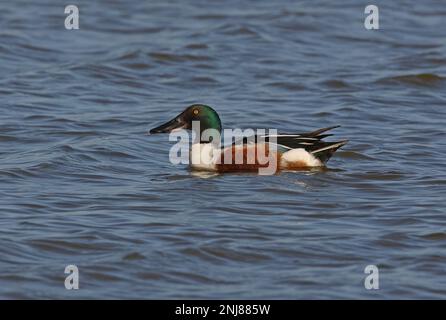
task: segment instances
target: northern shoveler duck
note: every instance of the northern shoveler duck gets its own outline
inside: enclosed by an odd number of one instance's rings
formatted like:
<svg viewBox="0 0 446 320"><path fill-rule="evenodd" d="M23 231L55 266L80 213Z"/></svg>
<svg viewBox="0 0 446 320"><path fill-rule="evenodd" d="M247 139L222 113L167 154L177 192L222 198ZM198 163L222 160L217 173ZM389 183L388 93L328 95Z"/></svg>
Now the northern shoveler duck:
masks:
<svg viewBox="0 0 446 320"><path fill-rule="evenodd" d="M170 121L150 130L150 134L161 133L169 133L181 129L196 130L195 135L201 138L192 144L189 155L190 161L190 166L194 169L222 172L255 171L272 165L278 170L303 170L318 167L323 167L337 149L346 144L347 140L332 142L325 142L321 139L332 135L323 133L338 126L324 128L310 132L297 134L255 135L252 139L244 137L240 143L236 142L226 147L220 147L220 141L216 142L202 133L208 130L213 130L218 133L219 140L222 129L220 118L216 111L207 105L199 104L192 104L181 113ZM199 129L192 124L199 122ZM237 154L241 154L242 158L237 158Z"/></svg>

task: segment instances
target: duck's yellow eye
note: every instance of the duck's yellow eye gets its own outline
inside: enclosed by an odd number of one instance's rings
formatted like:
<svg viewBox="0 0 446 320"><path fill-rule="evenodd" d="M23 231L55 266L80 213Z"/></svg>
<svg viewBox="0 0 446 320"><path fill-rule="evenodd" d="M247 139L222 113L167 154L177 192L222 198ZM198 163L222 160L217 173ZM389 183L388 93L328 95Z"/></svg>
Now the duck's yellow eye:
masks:
<svg viewBox="0 0 446 320"><path fill-rule="evenodd" d="M199 111L198 109L194 109L193 112L195 115L198 115Z"/></svg>

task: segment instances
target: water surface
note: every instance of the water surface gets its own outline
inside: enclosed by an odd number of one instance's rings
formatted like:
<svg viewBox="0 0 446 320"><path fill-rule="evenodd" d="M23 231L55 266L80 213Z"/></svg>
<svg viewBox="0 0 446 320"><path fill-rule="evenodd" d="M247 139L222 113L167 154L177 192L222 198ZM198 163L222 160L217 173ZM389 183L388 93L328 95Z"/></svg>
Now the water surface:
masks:
<svg viewBox="0 0 446 320"><path fill-rule="evenodd" d="M446 68L445 3L441 1L374 1L380 7L380 30L370 32L363 27L365 3L354 1L217 1L76 1L80 11L80 30L67 31L64 27L64 4L54 1L26 1L0 3L0 252L0 298L269 298L273 299L320 298L446 298L445 137ZM249 174L199 175L167 161L171 143L166 135L146 136L147 130L173 116L195 101L211 105L218 111L226 128L274 128L288 132L309 130L340 124L335 136L351 140L329 163L328 170L317 172L287 172L269 177ZM363 287L365 265L378 265L380 272L380 290L370 292ZM80 290L66 291L64 268L75 263L80 269Z"/></svg>

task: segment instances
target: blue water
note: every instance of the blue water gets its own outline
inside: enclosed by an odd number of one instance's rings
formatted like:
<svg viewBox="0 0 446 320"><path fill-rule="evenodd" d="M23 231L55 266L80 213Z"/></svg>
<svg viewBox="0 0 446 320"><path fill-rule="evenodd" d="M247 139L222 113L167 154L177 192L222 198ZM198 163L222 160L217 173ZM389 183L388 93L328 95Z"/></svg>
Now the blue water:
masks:
<svg viewBox="0 0 446 320"><path fill-rule="evenodd" d="M364 3L356 1L201 1L76 1L80 12L80 30L65 30L64 2L31 0L0 3L0 286L0 298L232 298L308 299L329 298L446 298L445 140L446 66L445 2L441 1L374 1L380 10L380 30L364 29ZM329 161L327 170L314 172L285 172L270 177L247 174L200 175L167 160L171 145L167 135L146 136L147 130L173 117L191 103L206 103L218 111L225 128L276 128L284 132L299 132L340 124L333 138L351 140ZM80 269L79 290L66 290L64 268L73 263ZM379 270L379 290L364 289L364 267L375 264Z"/></svg>

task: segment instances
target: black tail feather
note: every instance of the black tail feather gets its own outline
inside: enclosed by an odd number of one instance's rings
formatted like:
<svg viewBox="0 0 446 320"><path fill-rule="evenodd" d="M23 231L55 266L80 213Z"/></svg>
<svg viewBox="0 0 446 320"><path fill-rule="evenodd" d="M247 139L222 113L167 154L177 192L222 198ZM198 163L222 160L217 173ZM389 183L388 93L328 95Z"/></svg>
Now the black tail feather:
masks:
<svg viewBox="0 0 446 320"><path fill-rule="evenodd" d="M347 140L341 140L343 141L331 142L325 142L323 147L321 144L321 147L310 152L323 163L326 163L337 150L343 146L349 141Z"/></svg>
<svg viewBox="0 0 446 320"><path fill-rule="evenodd" d="M333 126L319 129L315 131L307 133L301 134L304 136L312 137L316 137L320 135L322 133L333 129L336 128L340 127L340 125L335 125L337 126Z"/></svg>
<svg viewBox="0 0 446 320"><path fill-rule="evenodd" d="M347 140L338 141L334 142L326 142L321 140L334 134L321 134L335 128L341 127L338 125L319 129L311 132L298 134L294 136L290 135L285 135L281 138L280 134L277 138L277 143L285 146L292 149L298 148L302 148L311 153L323 163L325 164L331 157L336 151L348 142Z"/></svg>
<svg viewBox="0 0 446 320"><path fill-rule="evenodd" d="M333 126L319 129L311 132L303 133L285 133L273 135L255 136L254 142L258 142L261 137L261 142L271 142L271 138L274 138L274 143L287 149L296 149L301 148L311 153L323 163L325 164L337 150L347 143L347 140L332 142L326 142L321 140L334 134L321 134L332 129L340 127L338 124L337 126ZM244 144L249 142L245 136L242 140Z"/></svg>

